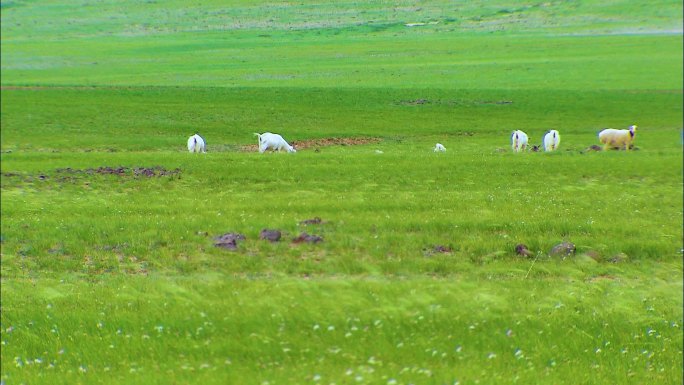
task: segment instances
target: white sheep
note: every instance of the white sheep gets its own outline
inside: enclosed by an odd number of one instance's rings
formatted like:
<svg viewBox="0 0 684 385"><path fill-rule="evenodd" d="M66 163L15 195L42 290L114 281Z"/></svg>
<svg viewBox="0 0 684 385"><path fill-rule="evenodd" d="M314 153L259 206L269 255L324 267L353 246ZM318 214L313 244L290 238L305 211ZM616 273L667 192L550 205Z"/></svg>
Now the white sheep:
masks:
<svg viewBox="0 0 684 385"><path fill-rule="evenodd" d="M193 153L198 152L206 153L206 145L204 139L198 134L193 134L188 140L187 144L189 152Z"/></svg>
<svg viewBox="0 0 684 385"><path fill-rule="evenodd" d="M560 136L558 131L556 130L550 130L544 135L543 142L544 150L547 151L552 151L557 150L560 142Z"/></svg>
<svg viewBox="0 0 684 385"><path fill-rule="evenodd" d="M511 141L512 149L517 152L524 151L526 150L528 143L528 138L527 134L520 130L515 130L511 136Z"/></svg>
<svg viewBox="0 0 684 385"><path fill-rule="evenodd" d="M281 135L267 132L262 134L254 133L258 138L259 148L259 153L263 153L269 148L273 151L278 151L285 150L292 153L296 152L296 149L285 141Z"/></svg>
<svg viewBox="0 0 684 385"><path fill-rule="evenodd" d="M433 151L436 152L446 152L446 148L440 143L437 143Z"/></svg>
<svg viewBox="0 0 684 385"><path fill-rule="evenodd" d="M624 146L625 150L629 150L630 147L635 138L637 126L635 125L631 125L628 130L620 129L605 129L599 132L598 136L600 143L604 145L604 150L607 150L611 147L616 148L614 147L621 148Z"/></svg>

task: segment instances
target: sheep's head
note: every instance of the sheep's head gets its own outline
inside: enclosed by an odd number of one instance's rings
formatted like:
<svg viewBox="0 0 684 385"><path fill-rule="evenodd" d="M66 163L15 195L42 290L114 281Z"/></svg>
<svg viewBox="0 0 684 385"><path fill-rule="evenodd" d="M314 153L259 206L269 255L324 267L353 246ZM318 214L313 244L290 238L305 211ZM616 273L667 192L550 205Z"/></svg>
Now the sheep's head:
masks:
<svg viewBox="0 0 684 385"><path fill-rule="evenodd" d="M634 138L636 133L637 125L633 125L629 127L629 130L631 139L633 139Z"/></svg>

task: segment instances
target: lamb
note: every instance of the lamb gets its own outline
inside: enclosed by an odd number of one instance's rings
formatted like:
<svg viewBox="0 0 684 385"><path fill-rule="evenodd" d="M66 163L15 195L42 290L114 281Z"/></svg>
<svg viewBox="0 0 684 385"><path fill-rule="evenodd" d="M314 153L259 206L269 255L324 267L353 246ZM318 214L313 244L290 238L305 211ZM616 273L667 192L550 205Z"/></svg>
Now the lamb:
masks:
<svg viewBox="0 0 684 385"><path fill-rule="evenodd" d="M259 153L263 153L269 148L273 151L278 151L285 150L292 153L296 152L296 149L285 141L281 135L267 132L262 134L254 133L258 138L259 148Z"/></svg>
<svg viewBox="0 0 684 385"><path fill-rule="evenodd" d="M547 151L552 151L557 150L560 142L560 136L558 131L556 130L550 130L544 135L543 142L544 150Z"/></svg>
<svg viewBox="0 0 684 385"><path fill-rule="evenodd" d="M437 143L433 151L436 152L446 152L446 148L440 143Z"/></svg>
<svg viewBox="0 0 684 385"><path fill-rule="evenodd" d="M528 138L527 134L520 130L516 130L511 134L511 139L512 149L516 152L525 151L527 147L528 143Z"/></svg>
<svg viewBox="0 0 684 385"><path fill-rule="evenodd" d="M198 134L193 134L188 140L187 144L189 152L193 153L198 152L206 153L206 147L204 139Z"/></svg>
<svg viewBox="0 0 684 385"><path fill-rule="evenodd" d="M631 125L628 130L620 129L605 129L599 132L598 136L600 143L604 145L604 150L608 150L610 147L617 148L624 148L628 151L635 137L637 126L635 125Z"/></svg>

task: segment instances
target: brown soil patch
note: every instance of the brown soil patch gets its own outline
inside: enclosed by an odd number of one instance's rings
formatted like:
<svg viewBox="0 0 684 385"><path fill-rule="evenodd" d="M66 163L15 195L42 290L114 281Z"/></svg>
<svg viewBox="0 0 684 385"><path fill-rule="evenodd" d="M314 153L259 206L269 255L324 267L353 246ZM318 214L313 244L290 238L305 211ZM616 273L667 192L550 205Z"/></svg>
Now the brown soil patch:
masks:
<svg viewBox="0 0 684 385"><path fill-rule="evenodd" d="M441 245L435 245L423 248L423 252L424 256L429 257L430 257L436 254L450 254L453 252L453 248L451 246Z"/></svg>
<svg viewBox="0 0 684 385"><path fill-rule="evenodd" d="M300 225L316 225L326 223L319 217L315 217L310 219L309 219L299 222Z"/></svg>
<svg viewBox="0 0 684 385"><path fill-rule="evenodd" d="M364 145L369 144L378 143L382 140L380 138L366 137L350 137L344 138L333 137L329 138L326 138L292 141L288 143L295 147L298 151L303 149L324 147L337 145L342 146ZM258 147L257 143L252 145L245 145L240 147L240 150L244 152L258 152Z"/></svg>
<svg viewBox="0 0 684 385"><path fill-rule="evenodd" d="M124 178L131 177L136 178L147 177L145 178L162 177L176 177L180 178L181 168L167 169L161 166L145 167L125 167L121 166L117 167L103 166L97 168L79 169L69 168L57 168L54 175L38 174L22 174L14 172L5 172L1 174L5 178L16 178L24 182L45 181L52 180L58 182L75 182L84 178L96 175L109 175Z"/></svg>
<svg viewBox="0 0 684 385"><path fill-rule="evenodd" d="M282 234L280 230L268 229L262 229L259 235L259 239L263 240L267 240L271 242L276 242L280 241Z"/></svg>
<svg viewBox="0 0 684 385"><path fill-rule="evenodd" d="M433 100L429 99L419 98L420 99L406 100L401 100L393 102L396 105L412 106L429 105L445 105L449 106L460 105L503 105L512 104L514 101L506 100L445 100L437 99Z"/></svg>
<svg viewBox="0 0 684 385"><path fill-rule="evenodd" d="M171 170L165 168L161 166L145 167L135 167L131 168L127 167L115 167L103 166L103 167L83 169L73 169L69 167L65 168L56 169L56 172L60 174L82 174L91 175L95 174L104 175L131 176L159 177L164 176L174 176L180 174L181 170L178 168Z"/></svg>

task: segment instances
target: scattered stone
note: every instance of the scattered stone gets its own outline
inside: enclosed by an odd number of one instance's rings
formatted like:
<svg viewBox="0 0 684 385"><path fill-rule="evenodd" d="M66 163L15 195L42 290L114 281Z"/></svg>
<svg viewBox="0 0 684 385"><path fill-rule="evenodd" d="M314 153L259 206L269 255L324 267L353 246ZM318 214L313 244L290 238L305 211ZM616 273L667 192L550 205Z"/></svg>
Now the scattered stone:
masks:
<svg viewBox="0 0 684 385"><path fill-rule="evenodd" d="M243 234L235 233L227 233L220 236L214 238L215 242L214 241L214 246L224 248L230 250L237 250L237 242L247 239Z"/></svg>
<svg viewBox="0 0 684 385"><path fill-rule="evenodd" d="M532 257L534 254L528 249L526 245L522 244L519 244L515 246L516 254L521 255L527 257Z"/></svg>
<svg viewBox="0 0 684 385"><path fill-rule="evenodd" d="M553 247L549 253L550 257L559 257L562 259L575 255L576 248L574 244L570 242L563 242Z"/></svg>
<svg viewBox="0 0 684 385"><path fill-rule="evenodd" d="M298 237L294 238L292 242L295 243L318 243L323 241L323 238L319 236L307 234L306 232L302 232Z"/></svg>
<svg viewBox="0 0 684 385"><path fill-rule="evenodd" d="M602 147L598 145L592 145L584 150L586 151L584 152L601 151L602 151Z"/></svg>
<svg viewBox="0 0 684 385"><path fill-rule="evenodd" d="M259 238L263 240L268 240L271 242L277 242L280 240L281 236L281 231L277 230L264 229L259 233Z"/></svg>
<svg viewBox="0 0 684 385"><path fill-rule="evenodd" d="M313 217L315 218L308 219L300 222L300 225L313 225L322 224L323 222L321 218L319 217Z"/></svg>

